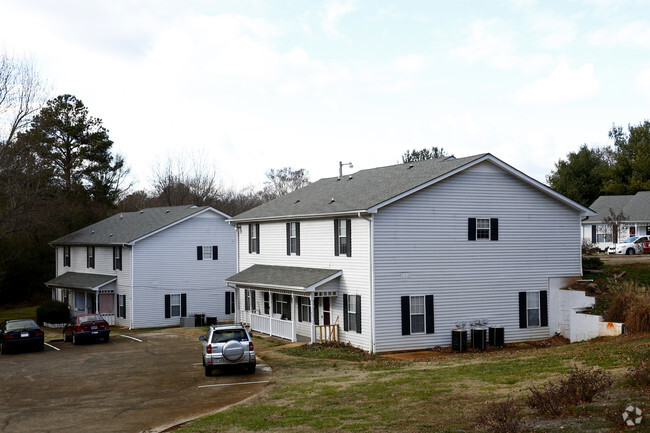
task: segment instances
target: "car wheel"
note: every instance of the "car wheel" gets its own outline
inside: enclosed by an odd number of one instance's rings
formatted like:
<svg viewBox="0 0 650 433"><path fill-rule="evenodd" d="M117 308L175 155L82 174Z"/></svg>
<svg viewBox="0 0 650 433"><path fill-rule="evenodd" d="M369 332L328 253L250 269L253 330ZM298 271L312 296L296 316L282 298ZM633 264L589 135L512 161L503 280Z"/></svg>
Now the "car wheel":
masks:
<svg viewBox="0 0 650 433"><path fill-rule="evenodd" d="M212 367L208 366L205 366L205 376L211 376L212 374Z"/></svg>
<svg viewBox="0 0 650 433"><path fill-rule="evenodd" d="M68 340L67 335L66 337L65 331L62 331L62 336L63 342L67 342Z"/></svg>
<svg viewBox="0 0 650 433"><path fill-rule="evenodd" d="M0 354L6 354L8 349L4 343L0 342Z"/></svg>
<svg viewBox="0 0 650 433"><path fill-rule="evenodd" d="M635 254L635 250L631 248L629 248L628 250L627 248L626 255L633 255Z"/></svg>
<svg viewBox="0 0 650 433"><path fill-rule="evenodd" d="M76 333L73 332L72 337L72 341L73 345L75 345L79 344L79 339L76 334Z"/></svg>
<svg viewBox="0 0 650 433"><path fill-rule="evenodd" d="M249 374L254 374L256 369L256 364L255 362L253 363L249 363L248 365L248 369L247 369Z"/></svg>
<svg viewBox="0 0 650 433"><path fill-rule="evenodd" d="M104 343L108 343L110 338L110 337L108 334L105 338L104 336Z"/></svg>

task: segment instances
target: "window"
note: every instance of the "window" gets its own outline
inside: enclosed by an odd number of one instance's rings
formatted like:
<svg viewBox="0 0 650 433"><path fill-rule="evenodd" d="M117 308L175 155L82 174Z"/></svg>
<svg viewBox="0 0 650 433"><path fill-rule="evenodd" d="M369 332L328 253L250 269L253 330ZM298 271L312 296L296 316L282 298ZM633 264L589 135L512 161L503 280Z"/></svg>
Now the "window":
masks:
<svg viewBox="0 0 650 433"><path fill-rule="evenodd" d="M281 314L281 319L286 320L291 320L291 296L289 295L277 294L273 294L273 306L274 314Z"/></svg>
<svg viewBox="0 0 650 433"><path fill-rule="evenodd" d="M629 237L637 236L636 235L636 228L634 227L630 227L629 230Z"/></svg>
<svg viewBox="0 0 650 433"><path fill-rule="evenodd" d="M165 318L180 317L187 317L186 300L186 296L185 292L180 294L169 294L165 295Z"/></svg>
<svg viewBox="0 0 650 433"><path fill-rule="evenodd" d="M298 322L311 322L311 305L310 298L306 297L298 297L299 309L299 313Z"/></svg>
<svg viewBox="0 0 650 433"><path fill-rule="evenodd" d="M411 330L411 334L424 333L425 329L425 315L424 300L424 296L410 296L410 314Z"/></svg>
<svg viewBox="0 0 650 433"><path fill-rule="evenodd" d="M171 317L180 317L181 305L181 295L179 294L172 294L171 297L170 309L170 313Z"/></svg>
<svg viewBox="0 0 650 433"><path fill-rule="evenodd" d="M266 315L270 314L270 307L269 294L268 292L264 292L264 304L263 306L264 310L264 314L266 314Z"/></svg>
<svg viewBox="0 0 650 433"><path fill-rule="evenodd" d="M245 311L248 311L255 310L256 302L256 291L252 289L245 289L244 293L245 301Z"/></svg>
<svg viewBox="0 0 650 433"><path fill-rule="evenodd" d="M596 241L597 243L601 243L605 242L607 243L612 242L612 237L611 233L598 233L596 237Z"/></svg>
<svg viewBox="0 0 650 433"><path fill-rule="evenodd" d="M468 218L468 240L473 241L482 240L498 241L498 218Z"/></svg>
<svg viewBox="0 0 650 433"><path fill-rule="evenodd" d="M113 269L116 270L122 270L122 247L120 246L114 246L113 249Z"/></svg>
<svg viewBox="0 0 650 433"><path fill-rule="evenodd" d="M361 333L361 299L360 295L343 295L344 309L344 330L354 332Z"/></svg>
<svg viewBox="0 0 650 433"><path fill-rule="evenodd" d="M351 219L334 219L334 250L336 256L344 255L350 257L351 255Z"/></svg>
<svg viewBox="0 0 650 433"><path fill-rule="evenodd" d="M66 267L70 267L71 265L71 247L69 246L64 246L63 249L63 266Z"/></svg>
<svg viewBox="0 0 650 433"><path fill-rule="evenodd" d="M260 253L259 244L259 224L249 224L249 253L253 253L258 254Z"/></svg>
<svg viewBox="0 0 650 433"><path fill-rule="evenodd" d="M93 246L87 246L87 268L95 268L95 247Z"/></svg>
<svg viewBox="0 0 650 433"><path fill-rule="evenodd" d="M235 293L231 291L227 291L229 292L225 292L225 314L230 315L230 314L234 314L235 310Z"/></svg>
<svg viewBox="0 0 650 433"><path fill-rule="evenodd" d="M286 224L287 250L287 255L295 254L296 255L300 255L300 222L292 222Z"/></svg>
<svg viewBox="0 0 650 433"><path fill-rule="evenodd" d="M85 309L86 304L85 301L86 296L84 292L74 292L74 296L75 310L83 312Z"/></svg>
<svg viewBox="0 0 650 433"><path fill-rule="evenodd" d="M548 326L548 314L547 291L527 291L525 292L519 292L519 304L520 328L537 327L543 327Z"/></svg>
<svg viewBox="0 0 650 433"><path fill-rule="evenodd" d="M197 260L218 260L218 246L197 246Z"/></svg>
<svg viewBox="0 0 650 433"><path fill-rule="evenodd" d="M418 295L414 296L401 296L401 303L402 325L402 335L421 334L430 334L434 333L434 302L433 295Z"/></svg>
<svg viewBox="0 0 650 433"><path fill-rule="evenodd" d="M118 317L125 318L126 318L126 295L118 295Z"/></svg>

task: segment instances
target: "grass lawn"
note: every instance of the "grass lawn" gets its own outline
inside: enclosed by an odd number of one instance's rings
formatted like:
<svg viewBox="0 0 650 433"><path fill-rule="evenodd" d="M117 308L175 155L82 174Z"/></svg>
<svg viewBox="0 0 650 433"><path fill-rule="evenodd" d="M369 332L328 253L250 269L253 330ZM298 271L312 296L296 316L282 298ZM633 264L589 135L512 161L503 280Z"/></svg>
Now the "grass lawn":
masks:
<svg viewBox="0 0 650 433"><path fill-rule="evenodd" d="M21 307L0 308L0 323L6 320L19 319L30 318L36 321L36 312L37 306L19 306Z"/></svg>
<svg viewBox="0 0 650 433"><path fill-rule="evenodd" d="M490 409L494 402L512 398L514 404L521 405L531 386L542 387L549 379L558 377L576 366L598 366L612 371L616 378L614 387L593 403L572 408L567 415L556 419L545 419L525 407L523 411L530 424L538 427L534 431L555 432L591 432L614 431L616 425L608 419L608 411L622 411L629 403L650 410L648 395L641 389L628 387L625 379L627 368L636 364L650 352L650 334L638 334L545 348L519 345L503 350L459 354L431 352L431 358L414 361L401 361L379 355L357 354L355 350L282 348L273 340L255 337L256 351L274 370L274 381L263 393L244 403L186 425L179 432L234 432L257 431L293 432L304 431L353 431L458 432L476 430L476 418L479 413ZM638 432L650 432L649 423L634 430Z"/></svg>

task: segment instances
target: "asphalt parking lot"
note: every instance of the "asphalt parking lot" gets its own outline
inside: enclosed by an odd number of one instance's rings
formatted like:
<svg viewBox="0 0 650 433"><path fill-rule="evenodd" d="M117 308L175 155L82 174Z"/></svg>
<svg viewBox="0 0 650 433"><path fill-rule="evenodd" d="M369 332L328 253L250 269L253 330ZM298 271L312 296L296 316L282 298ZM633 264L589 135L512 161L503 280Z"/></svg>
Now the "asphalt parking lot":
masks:
<svg viewBox="0 0 650 433"><path fill-rule="evenodd" d="M201 362L201 347L197 337L170 330L126 335L111 335L110 342L74 345L60 341L47 342L44 352L35 352L0 355L0 432L128 432L157 431L215 411L253 395L265 387L271 378L271 369L258 359L257 372L251 375L235 370L230 372L215 371L212 377L206 377Z"/></svg>

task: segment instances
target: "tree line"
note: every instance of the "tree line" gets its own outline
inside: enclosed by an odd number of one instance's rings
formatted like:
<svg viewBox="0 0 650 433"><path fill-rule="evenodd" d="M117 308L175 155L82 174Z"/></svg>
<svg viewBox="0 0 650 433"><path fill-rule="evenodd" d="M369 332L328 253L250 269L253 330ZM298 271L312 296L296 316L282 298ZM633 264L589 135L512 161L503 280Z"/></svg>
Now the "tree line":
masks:
<svg viewBox="0 0 650 433"><path fill-rule="evenodd" d="M288 167L267 170L267 180L259 191L251 187L240 190L223 186L214 168L209 166L200 155L190 160L170 158L152 168L152 184L149 189L134 191L125 157L113 151L113 142L101 119L93 116L81 100L68 93L48 99L47 85L30 61L0 53L0 305L39 301L50 297L44 282L54 277L55 258L49 242L121 211L136 211L146 207L188 205L212 206L229 215L235 215L309 183L307 170Z"/></svg>

